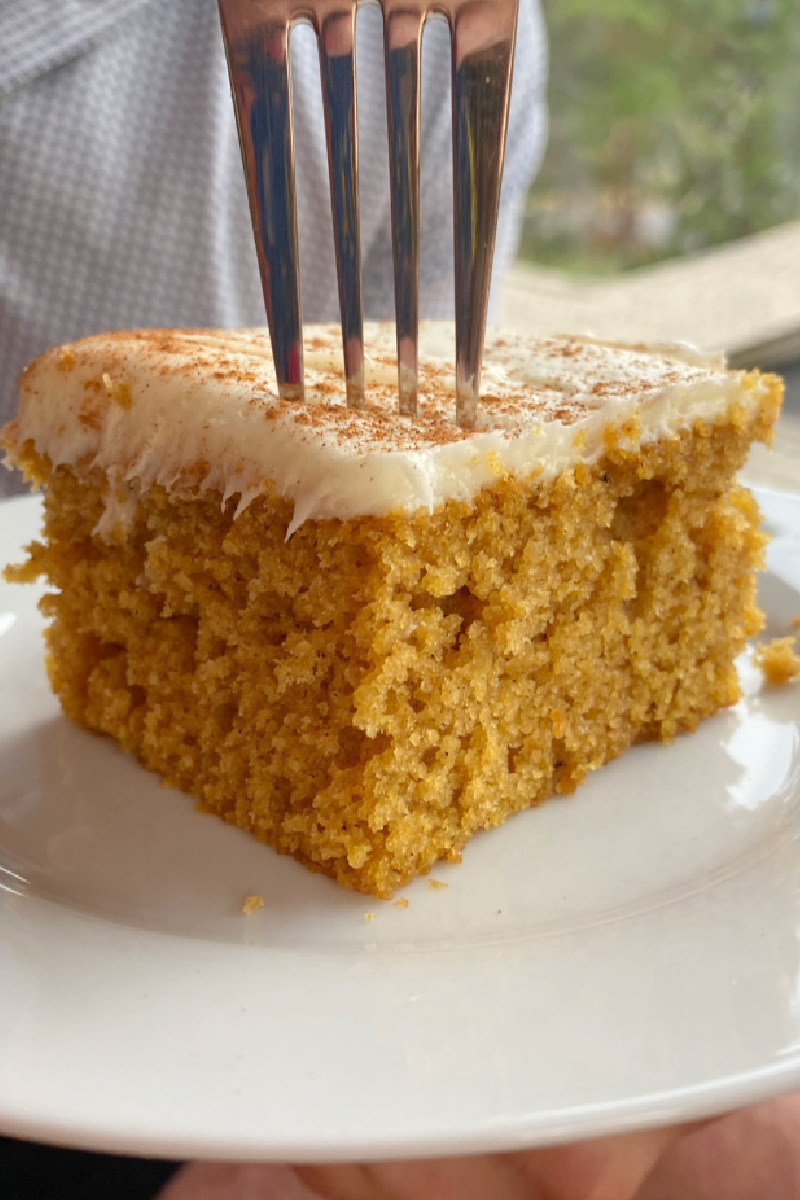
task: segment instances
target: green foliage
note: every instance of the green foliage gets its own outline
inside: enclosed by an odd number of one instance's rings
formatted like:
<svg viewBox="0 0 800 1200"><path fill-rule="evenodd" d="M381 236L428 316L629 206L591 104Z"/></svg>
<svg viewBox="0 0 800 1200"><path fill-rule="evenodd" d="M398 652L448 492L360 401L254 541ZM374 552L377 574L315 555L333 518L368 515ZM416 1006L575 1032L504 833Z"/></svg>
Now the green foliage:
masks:
<svg viewBox="0 0 800 1200"><path fill-rule="evenodd" d="M523 252L535 260L558 263L570 269L615 270L731 240L800 215L800 0L544 0L550 43L550 146L529 202ZM648 213L661 217L660 237L642 227Z"/></svg>

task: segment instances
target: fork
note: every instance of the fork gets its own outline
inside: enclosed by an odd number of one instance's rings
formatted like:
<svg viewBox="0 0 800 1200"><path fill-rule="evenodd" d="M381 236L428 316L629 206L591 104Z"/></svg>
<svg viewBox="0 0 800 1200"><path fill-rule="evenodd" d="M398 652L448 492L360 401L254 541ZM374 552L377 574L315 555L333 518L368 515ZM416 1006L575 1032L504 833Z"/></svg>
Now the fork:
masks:
<svg viewBox="0 0 800 1200"><path fill-rule="evenodd" d="M452 58L456 363L456 422L463 429L475 428L507 126L519 0L218 0L279 391L285 398L303 395L303 354L289 57L290 30L297 21L309 21L318 36L348 406L357 409L365 404L363 325L359 228L355 55L355 15L361 2L378 3L383 15L384 33L400 413L414 417L418 404L418 271L419 265L421 41L425 22L433 12L445 16L451 30Z"/></svg>

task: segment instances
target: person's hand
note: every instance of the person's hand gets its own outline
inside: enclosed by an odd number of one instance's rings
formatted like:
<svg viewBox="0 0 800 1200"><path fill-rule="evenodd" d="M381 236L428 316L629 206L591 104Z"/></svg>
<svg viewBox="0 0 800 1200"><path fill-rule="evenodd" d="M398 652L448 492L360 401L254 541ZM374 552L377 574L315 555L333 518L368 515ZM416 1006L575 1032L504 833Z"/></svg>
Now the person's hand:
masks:
<svg viewBox="0 0 800 1200"><path fill-rule="evenodd" d="M441 1160L354 1165L303 1166L196 1164L184 1168L161 1194L158 1200L763 1200L796 1200L800 1195L800 1095L754 1107L699 1127L664 1129L565 1146L510 1154Z"/></svg>
<svg viewBox="0 0 800 1200"><path fill-rule="evenodd" d="M563 1147L510 1154L449 1159L357 1165L298 1166L195 1164L184 1169L158 1200L630 1200L667 1147L680 1135L677 1130L661 1130Z"/></svg>

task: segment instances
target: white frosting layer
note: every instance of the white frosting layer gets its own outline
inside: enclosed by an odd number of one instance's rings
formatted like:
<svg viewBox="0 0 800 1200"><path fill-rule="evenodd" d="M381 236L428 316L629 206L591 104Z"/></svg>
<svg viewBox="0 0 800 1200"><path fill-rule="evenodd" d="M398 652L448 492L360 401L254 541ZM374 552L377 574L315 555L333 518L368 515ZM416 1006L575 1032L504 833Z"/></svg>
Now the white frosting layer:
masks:
<svg viewBox="0 0 800 1200"><path fill-rule="evenodd" d="M109 478L106 529L129 516L140 492L156 483L185 494L210 488L239 499L240 510L262 492L276 493L295 502L291 532L310 518L341 518L434 507L451 498L466 499L503 473L552 475L579 461L591 461L602 452L606 431L636 418L642 442L673 435L696 420L723 419L731 405L757 406L761 386L686 347L630 347L582 338L527 339L495 332L487 337L478 428L468 433L455 427L453 327L443 324L423 325L420 341L420 415L413 419L399 416L393 325L366 326L367 408L361 412L346 409L339 328L309 326L305 341L305 399L279 400L268 339L264 332L145 332L94 337L46 353L22 374L18 416L3 433L10 460L27 440L55 463L100 468Z"/></svg>

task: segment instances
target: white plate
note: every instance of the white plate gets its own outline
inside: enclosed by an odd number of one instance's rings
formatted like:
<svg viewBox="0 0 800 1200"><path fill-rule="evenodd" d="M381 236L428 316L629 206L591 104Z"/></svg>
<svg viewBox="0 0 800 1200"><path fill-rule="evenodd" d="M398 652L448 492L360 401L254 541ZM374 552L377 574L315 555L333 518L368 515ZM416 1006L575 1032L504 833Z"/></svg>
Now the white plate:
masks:
<svg viewBox="0 0 800 1200"><path fill-rule="evenodd" d="M1 585L0 613L0 1126L8 1132L94 1147L170 1155L301 1160L415 1155L530 1145L702 1115L800 1085L800 688L760 690L760 675L742 660L747 699L672 746L640 746L592 777L579 791L474 839L460 867L435 871L447 890L419 881L406 890L407 910L349 894L193 808L192 800L164 788L111 745L69 725L44 681L34 589ZM787 632L800 608L800 496L762 491L760 498L775 536L761 593L772 635ZM13 560L38 526L39 502L28 498L0 508L0 562ZM263 893L266 907L247 918L240 910L246 893Z"/></svg>

